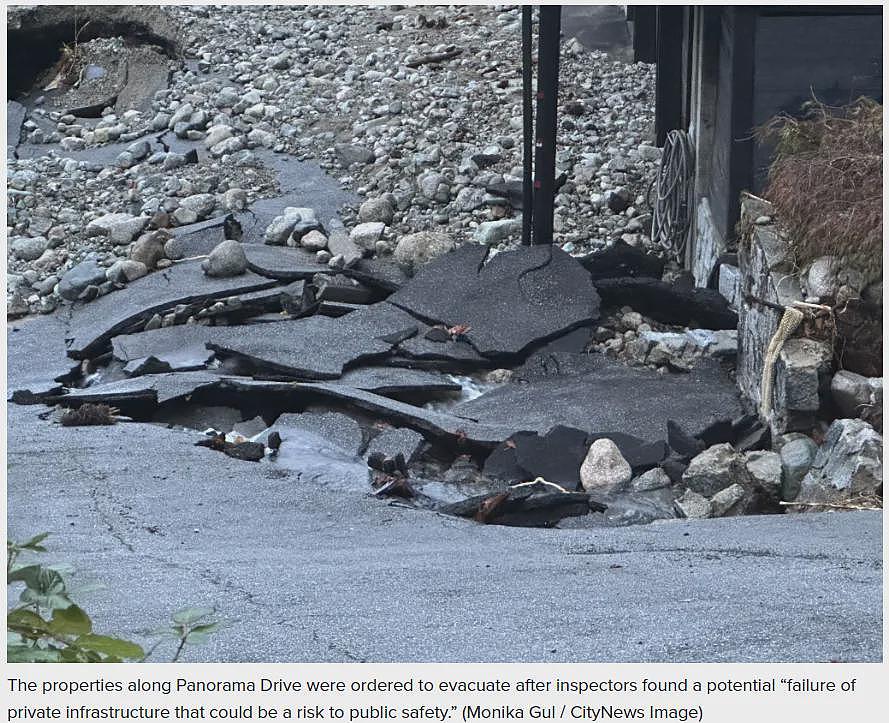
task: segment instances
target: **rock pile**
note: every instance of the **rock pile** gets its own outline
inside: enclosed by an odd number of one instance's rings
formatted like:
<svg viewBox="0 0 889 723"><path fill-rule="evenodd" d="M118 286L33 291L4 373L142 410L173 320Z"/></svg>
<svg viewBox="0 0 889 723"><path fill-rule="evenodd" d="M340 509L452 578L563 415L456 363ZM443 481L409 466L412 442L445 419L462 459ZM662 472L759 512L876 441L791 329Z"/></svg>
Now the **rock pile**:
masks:
<svg viewBox="0 0 889 723"><path fill-rule="evenodd" d="M65 273L88 258L106 270L128 255L127 249L153 220L155 227L178 227L242 209L275 193L273 175L258 159L259 152L271 150L318 162L366 199L343 213L350 239L364 253L394 253L409 268L471 238L501 249L515 242L520 227L515 199L502 189L520 178L521 95L519 10L478 6L437 9L430 27L427 9L371 7L183 7L164 8L182 34L182 47L193 60L173 70L168 87L158 89L142 109L104 109L98 119L81 118L44 104L29 104L22 128L22 144L9 162L10 234L8 312L13 315L54 309L61 297L57 285ZM660 155L648 142L653 102L653 68L617 62L572 43L564 52L558 168L566 179L555 200L557 241L574 254L619 239L643 245L648 224L643 193ZM324 259L350 256L307 230L297 240ZM92 277L100 296L112 288Z"/></svg>

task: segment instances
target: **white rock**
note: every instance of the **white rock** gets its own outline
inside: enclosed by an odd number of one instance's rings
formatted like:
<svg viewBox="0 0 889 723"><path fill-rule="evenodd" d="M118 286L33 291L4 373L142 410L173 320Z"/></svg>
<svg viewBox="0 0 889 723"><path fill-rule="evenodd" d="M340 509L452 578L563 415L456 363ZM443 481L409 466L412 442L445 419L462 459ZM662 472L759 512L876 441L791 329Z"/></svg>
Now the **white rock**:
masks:
<svg viewBox="0 0 889 723"><path fill-rule="evenodd" d="M300 241L301 246L309 250L316 251L320 251L327 248L328 240L324 234L317 230L312 230L305 234ZM328 260L327 258L324 263Z"/></svg>
<svg viewBox="0 0 889 723"><path fill-rule="evenodd" d="M350 239L358 246L367 250L375 250L376 243L380 238L384 231L386 225L382 222L369 222L359 224L353 228L350 234Z"/></svg>
<svg viewBox="0 0 889 723"><path fill-rule="evenodd" d="M409 268L415 268L449 252L455 248L455 243L449 235L437 232L423 231L403 236L399 239L394 252L395 261Z"/></svg>
<svg viewBox="0 0 889 723"><path fill-rule="evenodd" d="M582 485L585 490L599 493L607 493L618 489L627 484L632 478L632 469L623 457L614 442L606 438L593 441L580 468L580 477Z"/></svg>

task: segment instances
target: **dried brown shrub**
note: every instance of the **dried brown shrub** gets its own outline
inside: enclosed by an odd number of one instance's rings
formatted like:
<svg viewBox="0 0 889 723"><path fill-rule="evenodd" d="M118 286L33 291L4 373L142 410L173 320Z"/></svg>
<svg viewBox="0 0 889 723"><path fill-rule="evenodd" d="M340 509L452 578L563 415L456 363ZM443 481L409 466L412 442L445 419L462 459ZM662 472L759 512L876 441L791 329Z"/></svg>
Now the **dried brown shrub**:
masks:
<svg viewBox="0 0 889 723"><path fill-rule="evenodd" d="M848 106L834 109L814 100L804 106L805 117L776 116L757 132L758 140L776 143L776 155L771 167L764 196L774 204L779 222L785 231L799 267L821 256L836 256L842 267L852 267L864 273L866 279L872 280L882 276L882 105L872 100L863 98Z"/></svg>

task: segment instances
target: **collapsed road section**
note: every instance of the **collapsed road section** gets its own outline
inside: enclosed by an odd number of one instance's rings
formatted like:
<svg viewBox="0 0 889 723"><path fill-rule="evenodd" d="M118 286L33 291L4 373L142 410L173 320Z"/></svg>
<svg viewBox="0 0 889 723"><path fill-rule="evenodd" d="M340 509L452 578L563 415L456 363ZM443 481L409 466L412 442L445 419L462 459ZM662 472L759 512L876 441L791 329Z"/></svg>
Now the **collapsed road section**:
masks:
<svg viewBox="0 0 889 723"><path fill-rule="evenodd" d="M50 418L69 425L113 423L130 425L159 424L193 432L182 441L203 448L205 454L228 454L235 464L258 464L298 472L310 457L338 468L343 488L487 523L518 525L629 524L682 515L689 460L711 444L739 444L739 454L755 455L764 436L745 415L731 375L731 349L721 330L683 329L698 346L673 357L661 340L682 334L632 310L605 306L597 288L610 267L626 275L629 263L613 264L614 255L632 256L620 245L582 263L552 246L525 247L497 254L471 243L439 257L392 290L397 265L380 260L359 272L307 264L296 249L279 248L277 261L224 277L209 276L199 260L185 260L129 284L127 289L72 308L65 339L72 368L64 375L11 391L13 401L54 405ZM594 349L614 318L636 327L615 333L628 343L645 339L665 357L631 364ZM681 306L682 321L732 316L721 296L704 296ZM742 494L746 511L777 511L779 490L762 481L750 483ZM662 293L661 320L676 289L651 283L649 295ZM238 244L247 259L255 256L252 244Z"/></svg>

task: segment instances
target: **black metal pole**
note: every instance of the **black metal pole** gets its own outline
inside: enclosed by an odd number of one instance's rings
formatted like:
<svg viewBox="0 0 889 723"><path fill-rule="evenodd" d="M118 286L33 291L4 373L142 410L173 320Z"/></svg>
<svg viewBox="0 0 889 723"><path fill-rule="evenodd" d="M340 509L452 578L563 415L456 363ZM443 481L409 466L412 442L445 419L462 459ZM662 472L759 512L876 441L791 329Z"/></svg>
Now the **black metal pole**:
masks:
<svg viewBox="0 0 889 723"><path fill-rule="evenodd" d="M522 64L523 86L523 191L522 214L523 221L522 240L522 245L530 245L532 241L533 195L533 172L532 167L533 145L532 68L532 7L526 4L522 9Z"/></svg>
<svg viewBox="0 0 889 723"><path fill-rule="evenodd" d="M533 206L533 241L534 245L553 244L553 222L555 186L555 161L559 60L560 22L561 6L541 6L539 20L537 107L535 171Z"/></svg>

